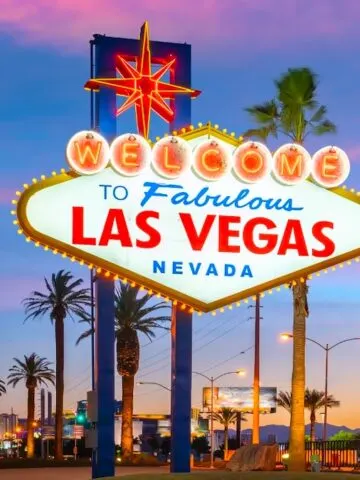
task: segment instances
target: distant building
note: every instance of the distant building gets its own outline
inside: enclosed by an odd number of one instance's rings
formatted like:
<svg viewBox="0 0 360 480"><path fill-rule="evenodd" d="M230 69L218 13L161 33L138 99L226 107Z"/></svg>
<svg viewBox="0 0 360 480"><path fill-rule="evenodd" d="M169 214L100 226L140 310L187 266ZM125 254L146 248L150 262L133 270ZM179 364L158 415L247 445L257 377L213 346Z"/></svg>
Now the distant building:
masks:
<svg viewBox="0 0 360 480"><path fill-rule="evenodd" d="M14 434L16 433L16 429L18 425L18 416L15 414L8 414L2 413L4 414L0 414L0 438L4 437L6 433L9 434Z"/></svg>

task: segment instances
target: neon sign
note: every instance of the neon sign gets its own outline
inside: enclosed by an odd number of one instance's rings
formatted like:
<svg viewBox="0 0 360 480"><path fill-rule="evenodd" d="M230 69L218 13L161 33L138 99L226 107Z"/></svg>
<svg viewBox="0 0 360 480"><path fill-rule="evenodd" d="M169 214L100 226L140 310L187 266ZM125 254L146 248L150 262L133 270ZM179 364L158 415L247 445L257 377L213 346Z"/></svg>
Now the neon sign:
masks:
<svg viewBox="0 0 360 480"><path fill-rule="evenodd" d="M140 41L140 54L136 59L136 69L122 55L117 55L115 61L116 71L120 74L122 78L94 78L89 80L85 85L85 89L97 91L102 87L113 89L118 96L127 97L126 101L123 104L116 112L117 117L134 105L135 109L137 127L140 134L147 138L149 134L151 112L153 111L159 115L163 120L169 123L173 121L175 117L174 109L165 100L174 100L176 95L188 95L192 98L199 96L201 92L190 88L166 82L162 79L167 73L171 73L174 68L176 62L176 58L172 57L164 61L164 63L156 72L152 73L152 62L148 22L145 22L141 30Z"/></svg>
<svg viewBox="0 0 360 480"><path fill-rule="evenodd" d="M359 213L360 196L337 185L349 174L349 161L345 153L337 147L326 147L312 156L300 146L284 145L272 155L264 145L239 140L208 125L177 132L153 144L135 134L120 135L110 145L95 132L82 132L71 139L67 148L67 159L73 170L39 180L19 194L16 213L19 232L24 234L27 240L70 259L97 269L97 274L135 284L199 311L210 311L245 300L250 296L307 278L316 272L324 272L360 256L360 231L352 226Z"/></svg>
<svg viewBox="0 0 360 480"><path fill-rule="evenodd" d="M67 160L72 170L82 175L90 175L98 173L110 165L116 172L125 177L143 174L151 167L160 176L167 179L176 179L187 173L190 169L200 178L208 182L217 181L231 172L242 183L256 183L262 181L272 173L275 179L285 185L292 186L304 181L311 175L316 183L327 188L333 188L343 184L350 172L350 162L345 152L337 147L331 146L323 148L312 156L301 145L287 144L282 146L272 155L265 145L255 142L246 142L234 149L224 142L216 139L207 139L197 144L193 150L189 142L178 136L164 137L151 148L149 143L140 135L129 133L117 137L111 145L98 133L82 131L74 135L69 141L66 152Z"/></svg>

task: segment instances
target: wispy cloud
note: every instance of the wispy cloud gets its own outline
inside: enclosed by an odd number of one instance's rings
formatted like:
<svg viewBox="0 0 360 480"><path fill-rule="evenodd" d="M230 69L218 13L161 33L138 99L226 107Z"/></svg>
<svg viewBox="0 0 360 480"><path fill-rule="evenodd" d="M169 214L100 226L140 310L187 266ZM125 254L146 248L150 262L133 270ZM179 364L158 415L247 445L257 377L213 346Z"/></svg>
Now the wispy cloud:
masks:
<svg viewBox="0 0 360 480"><path fill-rule="evenodd" d="M195 43L201 50L230 42L237 46L238 51L270 48L279 45L283 47L307 37L315 39L321 38L338 41L357 33L357 24L360 17L360 3L352 0L300 0L207 0L172 2L165 0L92 0L82 1L64 0L52 2L45 0L2 0L0 12L0 24L3 30L9 34L18 42L43 43L52 44L64 48L66 54L86 47L86 40L96 32L116 36L133 37L137 35L141 24L145 19L149 20L152 30L152 37L161 40L187 42Z"/></svg>

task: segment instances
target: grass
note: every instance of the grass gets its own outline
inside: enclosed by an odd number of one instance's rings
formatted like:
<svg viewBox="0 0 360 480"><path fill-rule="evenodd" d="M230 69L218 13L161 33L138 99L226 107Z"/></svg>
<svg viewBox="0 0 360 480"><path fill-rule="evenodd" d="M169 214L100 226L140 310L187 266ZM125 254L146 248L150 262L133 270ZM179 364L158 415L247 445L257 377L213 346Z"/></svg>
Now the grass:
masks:
<svg viewBox="0 0 360 480"><path fill-rule="evenodd" d="M156 476L157 480L160 478L166 480L317 480L356 480L355 474L337 473L302 473L284 472L280 471L276 472L257 472L235 473L221 471L223 472L196 472L189 474L160 474ZM151 480L152 475L140 474L139 475L115 477L121 480ZM107 480L115 480L113 477Z"/></svg>

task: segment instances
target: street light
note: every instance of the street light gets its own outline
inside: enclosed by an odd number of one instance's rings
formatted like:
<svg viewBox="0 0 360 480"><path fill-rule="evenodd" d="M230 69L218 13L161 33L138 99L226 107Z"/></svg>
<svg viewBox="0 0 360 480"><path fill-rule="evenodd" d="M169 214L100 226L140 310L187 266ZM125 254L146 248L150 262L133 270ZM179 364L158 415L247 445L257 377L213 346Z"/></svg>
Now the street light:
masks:
<svg viewBox="0 0 360 480"><path fill-rule="evenodd" d="M214 411L214 382L227 375L235 374L239 376L243 376L247 373L242 369L238 370L224 373L216 377L208 377L208 376L195 371L191 373L201 376L210 382L211 388L211 392L210 423L210 468L213 469L214 467L214 421L213 417Z"/></svg>
<svg viewBox="0 0 360 480"><path fill-rule="evenodd" d="M138 386L143 385L155 385L160 387L170 392L171 392L171 389L159 383L155 382L140 382L142 381L138 382L137 383Z"/></svg>
<svg viewBox="0 0 360 480"><path fill-rule="evenodd" d="M325 353L325 388L324 397L325 395L324 404L325 402L324 409L324 414L323 437L323 441L326 441L327 437L327 416L328 404L327 406L328 400L328 362L329 352L338 346L342 344L347 342L360 340L360 337L354 337L345 339L338 342L334 344L329 346L329 344L324 345L317 341L311 338L307 337L306 336L306 340L313 343L322 349ZM285 332L280 334L280 338L284 340L288 340L293 338L293 334Z"/></svg>

